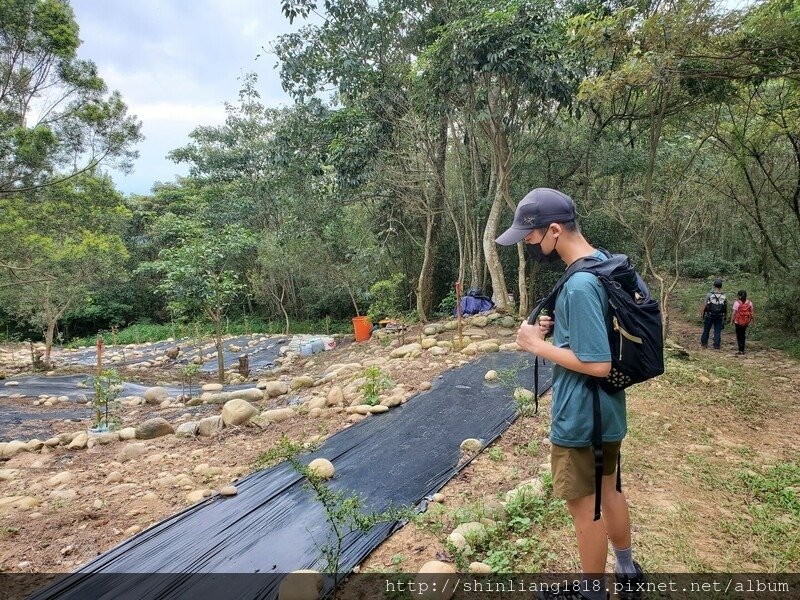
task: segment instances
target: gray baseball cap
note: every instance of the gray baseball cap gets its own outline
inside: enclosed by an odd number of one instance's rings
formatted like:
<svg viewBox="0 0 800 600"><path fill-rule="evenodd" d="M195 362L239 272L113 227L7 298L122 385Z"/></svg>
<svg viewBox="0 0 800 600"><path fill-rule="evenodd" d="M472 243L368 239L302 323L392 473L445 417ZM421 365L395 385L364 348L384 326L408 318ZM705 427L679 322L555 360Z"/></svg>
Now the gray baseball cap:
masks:
<svg viewBox="0 0 800 600"><path fill-rule="evenodd" d="M575 203L570 197L556 190L549 188L537 188L529 192L517 205L512 225L495 240L499 245L510 246L523 240L531 231L548 226L552 223L561 223L574 221L576 217Z"/></svg>

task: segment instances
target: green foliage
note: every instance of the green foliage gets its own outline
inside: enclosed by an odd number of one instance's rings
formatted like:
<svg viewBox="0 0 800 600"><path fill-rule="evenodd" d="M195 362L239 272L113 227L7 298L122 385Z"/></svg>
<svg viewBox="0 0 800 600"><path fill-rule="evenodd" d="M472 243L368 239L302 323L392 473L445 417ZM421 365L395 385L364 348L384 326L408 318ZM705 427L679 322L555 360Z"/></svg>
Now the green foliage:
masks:
<svg viewBox="0 0 800 600"><path fill-rule="evenodd" d="M447 294L440 302L438 306L439 313L445 316L449 316L452 315L457 303L456 293L454 289L451 289Z"/></svg>
<svg viewBox="0 0 800 600"><path fill-rule="evenodd" d="M116 399L123 389L123 381L116 370L105 370L94 378L94 390L95 394L92 403L95 414L92 427L104 431L114 431L122 422L120 415L121 407Z"/></svg>
<svg viewBox="0 0 800 600"><path fill-rule="evenodd" d="M767 288L767 296L765 306L766 317L767 323L772 324L785 331L795 335L800 334L800 265L793 268L787 275L773 281ZM800 355L800 341L795 340L795 347L796 355Z"/></svg>
<svg viewBox="0 0 800 600"><path fill-rule="evenodd" d="M394 387L394 383L391 378L376 365L367 368L364 373L365 381L359 388L363 395L363 404L372 406L377 405L380 401L380 393Z"/></svg>
<svg viewBox="0 0 800 600"><path fill-rule="evenodd" d="M679 266L679 271L682 276L690 278L712 278L719 275L737 275L748 270L747 257L743 257L736 260L726 260L713 251L707 249L692 253L692 255L680 261Z"/></svg>
<svg viewBox="0 0 800 600"><path fill-rule="evenodd" d="M108 93L94 63L76 58L80 42L77 23L69 3L58 0L3 0L0 4L2 19L0 26L0 68L4 83L0 92L0 193L55 184L63 176L53 176L62 168L73 174L93 169L102 161L129 171L137 154L130 149L141 138L139 121L126 115L127 109L118 93Z"/></svg>
<svg viewBox="0 0 800 600"><path fill-rule="evenodd" d="M385 317L396 317L401 314L404 308L404 299L402 293L403 286L405 282L405 276L401 273L394 273L390 279L378 281L371 286L369 290L369 297L371 301L367 315L375 322Z"/></svg>

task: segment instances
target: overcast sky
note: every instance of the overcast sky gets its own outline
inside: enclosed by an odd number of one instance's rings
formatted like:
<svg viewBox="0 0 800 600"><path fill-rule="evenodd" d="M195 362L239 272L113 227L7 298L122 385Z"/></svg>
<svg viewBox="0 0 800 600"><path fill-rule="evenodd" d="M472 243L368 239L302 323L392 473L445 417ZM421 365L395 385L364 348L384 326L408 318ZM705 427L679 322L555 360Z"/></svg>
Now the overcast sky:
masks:
<svg viewBox="0 0 800 600"><path fill-rule="evenodd" d="M279 35L299 27L298 22L291 26L281 13L279 0L71 0L83 43L79 49L79 57L94 61L110 90L119 90L130 109L142 122L145 140L136 147L140 153L134 172L127 176L111 170L118 189L126 193L148 194L156 181L173 181L176 174L186 175L187 167L165 159L168 152L189 142L188 133L197 126L218 124L224 121L224 102L237 102L241 73L253 71L259 75L259 92L264 104L271 106L290 103L282 90L273 55L266 55L261 48Z"/></svg>

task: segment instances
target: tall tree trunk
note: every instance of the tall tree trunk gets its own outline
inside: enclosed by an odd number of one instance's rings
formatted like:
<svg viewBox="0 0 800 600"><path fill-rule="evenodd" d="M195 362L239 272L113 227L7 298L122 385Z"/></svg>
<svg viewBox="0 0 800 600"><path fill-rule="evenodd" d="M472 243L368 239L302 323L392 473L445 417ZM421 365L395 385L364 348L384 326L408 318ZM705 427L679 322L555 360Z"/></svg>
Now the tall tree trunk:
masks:
<svg viewBox="0 0 800 600"><path fill-rule="evenodd" d="M505 204L505 199L498 184L498 187L483 234L483 250L492 285L492 299L499 310L506 310L508 306L506 282L495 240L502 211Z"/></svg>
<svg viewBox="0 0 800 600"><path fill-rule="evenodd" d="M425 240L422 265L419 276L416 293L417 299L416 305L419 321L426 322L432 306L433 248L434 244L433 239L436 216L429 213L426 217L426 223Z"/></svg>
<svg viewBox="0 0 800 600"><path fill-rule="evenodd" d="M209 311L215 327L215 346L217 354L218 378L219 383L224 384L225 376L223 349L221 325L221 317L222 315L221 308L217 307L217 309L213 311Z"/></svg>

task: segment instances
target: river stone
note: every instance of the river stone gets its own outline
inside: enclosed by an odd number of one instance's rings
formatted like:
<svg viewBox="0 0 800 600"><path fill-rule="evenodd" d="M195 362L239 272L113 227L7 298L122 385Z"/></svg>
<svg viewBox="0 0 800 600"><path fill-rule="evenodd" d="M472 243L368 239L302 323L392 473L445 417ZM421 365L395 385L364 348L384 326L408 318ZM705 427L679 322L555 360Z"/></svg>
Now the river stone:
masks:
<svg viewBox="0 0 800 600"><path fill-rule="evenodd" d="M221 431L224 427L224 423L221 416L217 415L201 419L198 423L197 432L198 435L207 437L212 436Z"/></svg>
<svg viewBox="0 0 800 600"><path fill-rule="evenodd" d="M65 484L71 481L74 477L73 473L67 471L63 471L47 479L47 485L51 487L56 487L60 485Z"/></svg>
<svg viewBox="0 0 800 600"><path fill-rule="evenodd" d="M428 325L430 326L426 326L423 330L423 334L426 335L435 335L437 332L437 328L433 325Z"/></svg>
<svg viewBox="0 0 800 600"><path fill-rule="evenodd" d="M419 596L420 600L450 600L455 591L455 585L448 585L451 575L456 573L455 569L452 565L438 561L428 561L420 569L414 580L416 589L424 589L428 591Z"/></svg>
<svg viewBox="0 0 800 600"><path fill-rule="evenodd" d="M370 406L369 409L369 413L374 414L379 414L383 413L388 412L389 408L389 407L382 405L377 405L375 406Z"/></svg>
<svg viewBox="0 0 800 600"><path fill-rule="evenodd" d="M116 456L117 462L123 463L140 457L146 453L146 448L145 444L126 444L120 452Z"/></svg>
<svg viewBox="0 0 800 600"><path fill-rule="evenodd" d="M26 445L24 442L17 440L13 440L7 443L6 443L3 449L3 458L11 458L16 455L22 452L26 451Z"/></svg>
<svg viewBox="0 0 800 600"><path fill-rule="evenodd" d="M308 465L308 469L319 478L324 479L331 479L335 474L335 469L333 465L329 460L322 458L318 458L311 461Z"/></svg>
<svg viewBox="0 0 800 600"><path fill-rule="evenodd" d="M232 485L221 487L218 493L222 496L234 496L238 494L238 489Z"/></svg>
<svg viewBox="0 0 800 600"><path fill-rule="evenodd" d="M89 439L88 434L84 433L80 433L74 437L67 447L67 449L82 449L86 447Z"/></svg>
<svg viewBox="0 0 800 600"><path fill-rule="evenodd" d="M447 541L451 544L456 548L460 550L464 550L468 548L468 544L466 539L462 533L454 531L448 535Z"/></svg>
<svg viewBox="0 0 800 600"><path fill-rule="evenodd" d="M232 398L232 392L215 392L213 393L203 394L201 397L205 396L205 401L210 404L224 404Z"/></svg>
<svg viewBox="0 0 800 600"><path fill-rule="evenodd" d="M296 390L305 388L313 386L315 380L311 377L306 375L302 375L292 379L289 386L291 390Z"/></svg>
<svg viewBox="0 0 800 600"><path fill-rule="evenodd" d="M201 391L206 392L218 392L223 390L223 385L219 383L207 383L202 386Z"/></svg>
<svg viewBox="0 0 800 600"><path fill-rule="evenodd" d="M289 387L287 383L282 381L270 381L266 383L264 389L264 393L271 398L283 395L288 393Z"/></svg>
<svg viewBox="0 0 800 600"><path fill-rule="evenodd" d="M177 428L175 432L176 437L193 437L197 435L197 433L199 422L195 421L181 423Z"/></svg>
<svg viewBox="0 0 800 600"><path fill-rule="evenodd" d="M236 398L244 400L250 402L254 402L259 401L264 399L264 392L257 388L245 388L247 389L237 390L230 392L230 398L232 399Z"/></svg>
<svg viewBox="0 0 800 600"><path fill-rule="evenodd" d="M27 496L8 496L6 497L0 497L0 514L8 511L11 509L28 510L33 508L38 505L38 501L35 497Z"/></svg>
<svg viewBox="0 0 800 600"><path fill-rule="evenodd" d="M136 435L136 430L132 427L127 427L119 430L119 439L123 441L135 439Z"/></svg>
<svg viewBox="0 0 800 600"><path fill-rule="evenodd" d="M472 438L466 438L460 445L460 450L465 453L472 454L479 452L482 448L482 443L478 439Z"/></svg>
<svg viewBox="0 0 800 600"><path fill-rule="evenodd" d="M509 316L504 316L500 321L500 323L501 327L510 329L515 327L516 325L516 321L513 317Z"/></svg>
<svg viewBox="0 0 800 600"><path fill-rule="evenodd" d="M247 422L250 418L258 414L258 409L244 399L236 398L227 402L224 406L222 412L222 419L226 426L240 425Z"/></svg>
<svg viewBox="0 0 800 600"><path fill-rule="evenodd" d="M505 493L505 499L506 503L513 502L519 497L541 496L543 492L543 484L539 478L533 478L522 482L513 489Z"/></svg>
<svg viewBox="0 0 800 600"><path fill-rule="evenodd" d="M458 525L454 531L464 536L468 543L476 542L481 542L486 536L486 530L483 524L479 522L469 522Z"/></svg>
<svg viewBox="0 0 800 600"><path fill-rule="evenodd" d="M327 398L327 406L341 406L344 402L344 394L341 386L335 384L328 393Z"/></svg>
<svg viewBox="0 0 800 600"><path fill-rule="evenodd" d="M488 370L483 378L487 381L493 381L497 380L498 376L497 371L493 370Z"/></svg>
<svg viewBox="0 0 800 600"><path fill-rule="evenodd" d="M477 347L477 351L486 353L491 352L499 352L499 344L495 341L488 341L488 340L479 343Z"/></svg>
<svg viewBox="0 0 800 600"><path fill-rule="evenodd" d="M284 421L295 418L297 415L296 411L290 408L281 408L264 411L260 414L261 420L266 423L275 423Z"/></svg>
<svg viewBox="0 0 800 600"><path fill-rule="evenodd" d="M144 393L144 397L145 401L149 404L159 404L165 400L166 400L169 395L168 391L164 387L155 386L147 389Z"/></svg>
<svg viewBox="0 0 800 600"><path fill-rule="evenodd" d="M422 340L421 345L422 349L431 349L437 346L437 342L436 338L435 338L429 337L431 338L426 338Z"/></svg>
<svg viewBox="0 0 800 600"><path fill-rule="evenodd" d="M26 443L26 450L30 452L35 452L41 449L44 444L41 440L36 439L32 439Z"/></svg>
<svg viewBox="0 0 800 600"><path fill-rule="evenodd" d="M414 352L420 352L422 349L421 343L414 343L408 344L399 347L393 350L390 354L390 358L402 358Z"/></svg>
<svg viewBox="0 0 800 600"><path fill-rule="evenodd" d="M175 433L173 428L163 417L154 417L156 418L149 419L139 424L135 429L136 439L140 439L144 440L156 438Z"/></svg>
<svg viewBox="0 0 800 600"><path fill-rule="evenodd" d="M213 493L213 491L209 489L199 489L188 493L186 496L186 499L189 504L193 504L205 498L210 497Z"/></svg>
<svg viewBox="0 0 800 600"><path fill-rule="evenodd" d="M487 316L480 315L472 318L470 324L475 327L480 327L482 328L486 326L488 322Z"/></svg>
<svg viewBox="0 0 800 600"><path fill-rule="evenodd" d="M493 573L492 567L485 563L481 562L472 562L469 566L470 573L479 574L489 574Z"/></svg>

